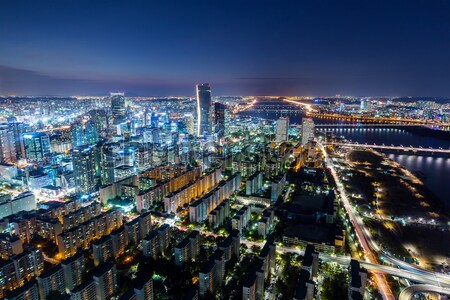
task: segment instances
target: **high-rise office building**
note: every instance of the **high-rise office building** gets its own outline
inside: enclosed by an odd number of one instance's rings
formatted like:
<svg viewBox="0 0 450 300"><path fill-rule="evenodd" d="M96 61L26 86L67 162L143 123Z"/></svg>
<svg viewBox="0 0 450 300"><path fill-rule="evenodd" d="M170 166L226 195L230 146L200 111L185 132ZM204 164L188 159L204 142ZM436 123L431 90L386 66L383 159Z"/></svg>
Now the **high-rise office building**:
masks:
<svg viewBox="0 0 450 300"><path fill-rule="evenodd" d="M33 133L28 133L23 135L24 145L26 157L28 161L35 162L42 162L45 156L51 153L49 136L42 132L37 132Z"/></svg>
<svg viewBox="0 0 450 300"><path fill-rule="evenodd" d="M212 134L211 126L212 128L211 111L211 105L212 107L211 98L211 89L209 83L202 84L197 84L196 88L197 102L197 136Z"/></svg>
<svg viewBox="0 0 450 300"><path fill-rule="evenodd" d="M29 131L29 125L21 122L12 121L8 121L8 125L9 129L13 132L16 155L17 160L18 159L25 158L25 152L23 140L23 134Z"/></svg>
<svg viewBox="0 0 450 300"><path fill-rule="evenodd" d="M159 124L159 118L158 114L157 114L154 112L152 112L150 121L150 125L157 128Z"/></svg>
<svg viewBox="0 0 450 300"><path fill-rule="evenodd" d="M115 176L114 170L118 166L117 162L118 158L119 144L113 143L109 143L101 146L100 153L100 166L101 182L103 185L108 184L114 182Z"/></svg>
<svg viewBox="0 0 450 300"><path fill-rule="evenodd" d="M7 124L0 124L0 163L12 163L16 161L17 160L16 149L14 141L14 135L13 131L11 131Z"/></svg>
<svg viewBox="0 0 450 300"><path fill-rule="evenodd" d="M111 98L111 109L113 117L117 119L119 119L125 117L126 113L126 107L124 93L112 93L110 94Z"/></svg>
<svg viewBox="0 0 450 300"><path fill-rule="evenodd" d="M314 122L313 120L308 118L304 118L302 121L302 145L305 146L310 140L314 139L314 135L315 129Z"/></svg>
<svg viewBox="0 0 450 300"><path fill-rule="evenodd" d="M96 183L96 170L95 153L92 147L85 146L73 149L72 154L72 160L74 175L75 180L76 192L82 194L89 194L95 191Z"/></svg>
<svg viewBox="0 0 450 300"><path fill-rule="evenodd" d="M279 143L288 141L288 134L289 122L289 118L287 117L281 117L277 120L276 127L276 133L275 142Z"/></svg>
<svg viewBox="0 0 450 300"><path fill-rule="evenodd" d="M75 122L77 123L73 123L70 127L70 135L72 143L72 147L74 148L80 146L85 145L83 128L83 124L80 122Z"/></svg>
<svg viewBox="0 0 450 300"><path fill-rule="evenodd" d="M99 140L99 135L98 130L99 126L98 125L98 121L94 120L89 120L85 125L85 144L90 145L92 145L98 142Z"/></svg>
<svg viewBox="0 0 450 300"><path fill-rule="evenodd" d="M214 117L215 133L219 136L217 137L222 138L224 136L225 128L225 115L226 105L222 103L218 102L215 102L214 107Z"/></svg>
<svg viewBox="0 0 450 300"><path fill-rule="evenodd" d="M195 130L194 127L194 119L192 115L193 114L188 114L184 116L184 120L186 129L186 132L191 135L194 135Z"/></svg>

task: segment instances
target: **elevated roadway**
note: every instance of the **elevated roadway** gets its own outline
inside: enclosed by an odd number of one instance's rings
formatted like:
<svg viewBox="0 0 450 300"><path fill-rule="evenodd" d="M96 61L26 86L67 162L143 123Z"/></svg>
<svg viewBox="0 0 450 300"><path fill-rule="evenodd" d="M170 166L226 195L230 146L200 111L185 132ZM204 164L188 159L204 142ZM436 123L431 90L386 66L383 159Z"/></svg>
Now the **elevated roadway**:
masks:
<svg viewBox="0 0 450 300"><path fill-rule="evenodd" d="M399 296L399 300L409 300L413 299L414 295L418 293L427 293L425 292L432 293L450 295L450 289L432 285L419 284L417 285L412 285L406 288L401 292Z"/></svg>

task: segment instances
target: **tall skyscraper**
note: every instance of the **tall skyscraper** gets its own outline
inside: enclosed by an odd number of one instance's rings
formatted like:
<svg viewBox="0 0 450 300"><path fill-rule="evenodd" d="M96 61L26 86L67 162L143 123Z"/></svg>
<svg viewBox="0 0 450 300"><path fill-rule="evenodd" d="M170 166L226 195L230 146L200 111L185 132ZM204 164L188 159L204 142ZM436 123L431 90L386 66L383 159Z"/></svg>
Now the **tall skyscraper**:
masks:
<svg viewBox="0 0 450 300"><path fill-rule="evenodd" d="M159 118L158 114L157 114L153 112L152 112L151 116L150 125L153 127L158 127L159 122Z"/></svg>
<svg viewBox="0 0 450 300"><path fill-rule="evenodd" d="M216 102L215 101L214 108L214 117L215 133L219 136L217 137L222 138L224 136L225 128L225 115L226 105L222 103Z"/></svg>
<svg viewBox="0 0 450 300"><path fill-rule="evenodd" d="M124 93L110 93L111 99L111 106L112 114L115 118L119 119L125 117L126 113L126 110Z"/></svg>
<svg viewBox="0 0 450 300"><path fill-rule="evenodd" d="M101 147L100 152L100 157L101 183L105 185L114 182L115 177L114 172L115 167L117 167L116 162L118 157L117 153L119 149L119 144L111 143L110 144L106 144Z"/></svg>
<svg viewBox="0 0 450 300"><path fill-rule="evenodd" d="M284 142L288 141L288 134L289 122L289 118L287 117L281 117L277 120L276 127L276 133L275 142L281 143L279 142Z"/></svg>
<svg viewBox="0 0 450 300"><path fill-rule="evenodd" d="M186 128L186 132L191 135L194 135L194 130L195 132L194 125L194 120L192 115L190 114L188 114L184 116L184 119Z"/></svg>
<svg viewBox="0 0 450 300"><path fill-rule="evenodd" d="M85 125L85 144L90 145L97 143L99 141L98 126L98 121L94 120L89 120Z"/></svg>
<svg viewBox="0 0 450 300"><path fill-rule="evenodd" d="M17 160L16 149L14 141L14 133L9 128L6 124L1 124L0 127L0 163L12 163L16 161Z"/></svg>
<svg viewBox="0 0 450 300"><path fill-rule="evenodd" d="M8 125L9 129L13 132L15 145L16 157L18 159L25 158L25 153L23 139L23 134L29 131L29 125L21 122L11 121L8 120Z"/></svg>
<svg viewBox="0 0 450 300"><path fill-rule="evenodd" d="M28 133L23 135L24 145L27 160L34 162L42 162L45 156L51 153L50 146L50 141L48 135L42 132L37 132L35 133Z"/></svg>
<svg viewBox="0 0 450 300"><path fill-rule="evenodd" d="M83 126L81 122L75 122L77 123L73 123L70 128L70 134L73 148L84 145L85 143L84 139Z"/></svg>
<svg viewBox="0 0 450 300"><path fill-rule="evenodd" d="M72 160L75 182L76 189L77 193L84 194L89 194L95 191L96 183L96 170L95 153L92 147L84 146L86 147L78 147L73 149L72 154Z"/></svg>
<svg viewBox="0 0 450 300"><path fill-rule="evenodd" d="M308 118L304 118L302 121L302 145L305 146L308 142L309 141L314 138L314 134L315 130L314 122L313 120Z"/></svg>
<svg viewBox="0 0 450 300"><path fill-rule="evenodd" d="M212 133L211 126L212 128L211 111L212 102L211 99L211 89L209 83L202 84L196 84L197 104L197 134L198 136L210 134Z"/></svg>

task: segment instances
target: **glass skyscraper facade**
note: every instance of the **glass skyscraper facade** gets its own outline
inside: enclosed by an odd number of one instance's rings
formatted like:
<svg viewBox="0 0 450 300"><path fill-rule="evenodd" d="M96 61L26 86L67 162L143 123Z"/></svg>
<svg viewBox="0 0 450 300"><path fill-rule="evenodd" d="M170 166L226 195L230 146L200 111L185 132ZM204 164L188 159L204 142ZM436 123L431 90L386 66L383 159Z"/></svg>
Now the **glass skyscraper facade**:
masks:
<svg viewBox="0 0 450 300"><path fill-rule="evenodd" d="M111 98L111 109L113 117L118 118L120 118L125 117L126 113L126 109L124 93L112 93L110 94Z"/></svg>
<svg viewBox="0 0 450 300"><path fill-rule="evenodd" d="M211 97L211 89L209 83L202 84L197 84L196 88L197 100L197 134L198 136L211 134L212 123L211 114L211 108L212 104Z"/></svg>
<svg viewBox="0 0 450 300"><path fill-rule="evenodd" d="M75 180L76 192L82 194L89 194L95 191L96 185L96 168L95 153L92 147L85 146L83 147L78 147L73 149L72 154L72 160L74 176Z"/></svg>
<svg viewBox="0 0 450 300"><path fill-rule="evenodd" d="M45 155L46 155L51 153L49 136L47 134L40 132L36 132L38 133L34 133L24 134L23 136L25 151L27 160L30 161L43 162Z"/></svg>

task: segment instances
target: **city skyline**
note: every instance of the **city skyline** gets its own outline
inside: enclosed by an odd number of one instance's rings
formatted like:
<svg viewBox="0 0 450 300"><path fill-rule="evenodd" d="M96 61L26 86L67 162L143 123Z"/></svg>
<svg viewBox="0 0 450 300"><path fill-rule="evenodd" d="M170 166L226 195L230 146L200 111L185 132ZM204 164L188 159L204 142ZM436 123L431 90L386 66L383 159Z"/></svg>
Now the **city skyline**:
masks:
<svg viewBox="0 0 450 300"><path fill-rule="evenodd" d="M383 300L445 299L450 295L450 242L450 169L450 17L449 0L309 0L184 1L118 0L0 1L0 299L11 300Z"/></svg>
<svg viewBox="0 0 450 300"><path fill-rule="evenodd" d="M132 5L118 1L98 2L83 1L59 3L52 1L4 2L0 14L2 45L0 52L0 95L106 95L111 91L122 90L131 96L194 95L193 83L210 82L214 85L215 95L369 95L450 97L450 88L447 83L450 76L448 55L450 43L445 37L450 27L446 12L450 12L450 4L446 1L415 1L383 1L375 3L356 1L320 1L316 2L286 1L279 4L271 1L214 3L177 1L169 3L137 1Z"/></svg>

